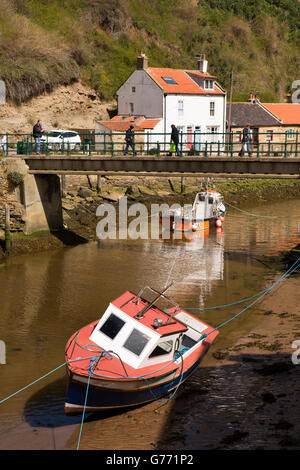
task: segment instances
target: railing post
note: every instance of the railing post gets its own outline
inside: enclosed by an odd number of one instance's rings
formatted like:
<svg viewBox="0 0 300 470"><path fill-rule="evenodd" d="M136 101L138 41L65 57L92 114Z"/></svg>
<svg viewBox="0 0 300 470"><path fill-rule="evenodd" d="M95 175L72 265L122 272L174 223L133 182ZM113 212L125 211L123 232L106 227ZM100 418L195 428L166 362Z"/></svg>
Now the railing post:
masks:
<svg viewBox="0 0 300 470"><path fill-rule="evenodd" d="M270 157L271 147L271 142L269 139L268 144L268 157Z"/></svg>
<svg viewBox="0 0 300 470"><path fill-rule="evenodd" d="M147 131L147 155L149 155L149 131Z"/></svg>
<svg viewBox="0 0 300 470"><path fill-rule="evenodd" d="M299 131L296 131L296 138L295 153L295 157L297 157L298 153L298 139Z"/></svg>
<svg viewBox="0 0 300 470"><path fill-rule="evenodd" d="M180 135L180 151L182 157L183 142L183 133L181 130Z"/></svg>
<svg viewBox="0 0 300 470"><path fill-rule="evenodd" d="M114 142L112 137L111 142L111 155L113 158L114 154Z"/></svg>
<svg viewBox="0 0 300 470"><path fill-rule="evenodd" d="M259 158L260 152L260 146L259 137L258 135L257 148L257 158Z"/></svg>
<svg viewBox="0 0 300 470"><path fill-rule="evenodd" d="M285 131L285 135L284 150L284 158L288 157L287 156L287 131Z"/></svg>

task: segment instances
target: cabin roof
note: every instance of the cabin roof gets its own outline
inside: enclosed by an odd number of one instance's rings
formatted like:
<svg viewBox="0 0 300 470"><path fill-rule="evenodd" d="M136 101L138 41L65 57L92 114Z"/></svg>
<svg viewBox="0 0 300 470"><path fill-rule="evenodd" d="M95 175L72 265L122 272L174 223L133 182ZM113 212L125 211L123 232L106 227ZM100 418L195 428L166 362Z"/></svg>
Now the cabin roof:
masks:
<svg viewBox="0 0 300 470"><path fill-rule="evenodd" d="M142 298L138 298L138 302L132 302L137 299L137 295L127 290L124 294L112 302L113 305L129 316L134 319L139 323L149 328L153 332L157 333L161 336L165 336L186 331L187 327L180 321L173 318L170 319L170 315L165 312L154 305L149 308L141 319L135 319L135 316L142 311L144 307L149 306L150 302ZM154 320L158 318L162 320L163 325L158 328L153 327ZM170 323L167 323L168 319Z"/></svg>

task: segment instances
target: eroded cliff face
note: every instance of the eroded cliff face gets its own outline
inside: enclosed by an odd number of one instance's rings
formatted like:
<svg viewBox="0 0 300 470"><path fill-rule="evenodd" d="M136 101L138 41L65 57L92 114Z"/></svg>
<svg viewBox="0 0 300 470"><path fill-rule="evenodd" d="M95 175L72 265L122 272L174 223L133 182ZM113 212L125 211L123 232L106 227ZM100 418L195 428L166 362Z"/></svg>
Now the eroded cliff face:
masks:
<svg viewBox="0 0 300 470"><path fill-rule="evenodd" d="M46 131L57 128L62 129L95 129L95 120L102 120L109 119L108 110L116 106L114 101L108 102L104 102L99 99L92 88L79 82L66 86L60 86L52 92L43 94L28 101L19 106L11 104L0 105L0 133L31 133L33 125L41 118L43 129Z"/></svg>

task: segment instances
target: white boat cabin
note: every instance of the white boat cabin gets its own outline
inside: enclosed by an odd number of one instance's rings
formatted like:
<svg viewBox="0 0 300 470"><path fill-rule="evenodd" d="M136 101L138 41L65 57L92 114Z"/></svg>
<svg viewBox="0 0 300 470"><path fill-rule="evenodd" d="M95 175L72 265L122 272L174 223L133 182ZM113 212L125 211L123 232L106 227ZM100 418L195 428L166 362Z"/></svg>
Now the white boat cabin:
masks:
<svg viewBox="0 0 300 470"><path fill-rule="evenodd" d="M199 320L193 317L173 303L174 307L168 311L159 309L154 302L150 302L131 292L127 291L120 297L111 303L94 329L89 339L105 350L113 352L120 356L123 362L135 368L141 368L152 365L172 361L177 350L187 354L198 343L208 326Z"/></svg>
<svg viewBox="0 0 300 470"><path fill-rule="evenodd" d="M192 209L193 218L200 220L207 220L218 217L225 214L226 210L225 206L223 202L223 196L219 193L215 191L204 191L196 194Z"/></svg>

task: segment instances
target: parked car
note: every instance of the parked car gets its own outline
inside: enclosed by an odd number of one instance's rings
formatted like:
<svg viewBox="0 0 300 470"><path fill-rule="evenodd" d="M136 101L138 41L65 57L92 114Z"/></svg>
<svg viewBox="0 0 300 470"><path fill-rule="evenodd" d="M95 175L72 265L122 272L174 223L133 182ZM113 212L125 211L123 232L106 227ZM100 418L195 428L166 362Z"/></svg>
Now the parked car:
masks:
<svg viewBox="0 0 300 470"><path fill-rule="evenodd" d="M48 143L48 150L59 150L63 148L66 150L70 149L71 150L80 150L81 144L81 140L79 135L77 132L68 130L62 130L56 129L58 130L53 130L46 132L41 138L41 143Z"/></svg>

